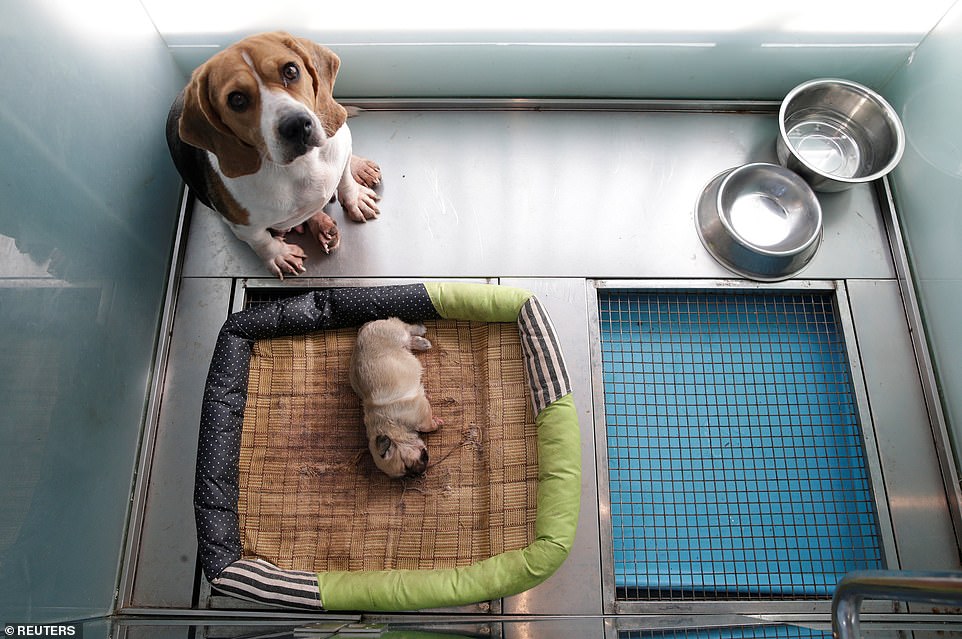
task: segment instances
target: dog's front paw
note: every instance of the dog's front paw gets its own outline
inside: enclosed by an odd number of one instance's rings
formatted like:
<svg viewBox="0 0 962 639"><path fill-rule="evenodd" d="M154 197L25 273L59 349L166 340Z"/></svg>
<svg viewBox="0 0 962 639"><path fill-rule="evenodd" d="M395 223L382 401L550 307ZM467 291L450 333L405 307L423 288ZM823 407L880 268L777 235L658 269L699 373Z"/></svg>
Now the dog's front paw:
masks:
<svg viewBox="0 0 962 639"><path fill-rule="evenodd" d="M443 420L433 415L431 415L429 419L425 420L418 428L418 432L425 433L436 432L438 428L444 424Z"/></svg>
<svg viewBox="0 0 962 639"><path fill-rule="evenodd" d="M335 221L323 211L317 211L307 222L310 233L319 243L326 254L328 254L339 246L340 238L339 231Z"/></svg>
<svg viewBox="0 0 962 639"><path fill-rule="evenodd" d="M432 347L431 342L423 337L417 336L412 336L409 343L411 350L424 351L428 350Z"/></svg>
<svg viewBox="0 0 962 639"><path fill-rule="evenodd" d="M350 170L353 177L359 184L372 188L381 182L381 171L379 166L371 160L354 155L352 155L350 161Z"/></svg>
<svg viewBox="0 0 962 639"><path fill-rule="evenodd" d="M266 267L276 276L283 280L285 274L292 275L298 275L306 271L302 261L307 257L302 248L296 245L288 244L277 238L276 243L272 246L273 250L271 256L265 258L264 262Z"/></svg>
<svg viewBox="0 0 962 639"><path fill-rule="evenodd" d="M350 219L356 222L365 222L379 217L379 209L376 202L381 198L373 190L363 185L359 184L357 198L353 201L348 200L343 202L343 208Z"/></svg>

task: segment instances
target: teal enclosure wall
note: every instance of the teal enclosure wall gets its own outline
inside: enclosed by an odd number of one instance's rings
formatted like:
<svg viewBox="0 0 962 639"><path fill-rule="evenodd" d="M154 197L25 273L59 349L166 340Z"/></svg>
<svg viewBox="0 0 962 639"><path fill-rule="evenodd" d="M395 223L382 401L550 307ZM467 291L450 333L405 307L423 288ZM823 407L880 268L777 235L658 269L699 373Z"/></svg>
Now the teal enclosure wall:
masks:
<svg viewBox="0 0 962 639"><path fill-rule="evenodd" d="M925 39L885 91L900 115L906 131L906 152L893 177L894 190L930 343L957 455L962 443L962 341L958 336L962 309L962 121L959 108L962 100L962 5L958 3Z"/></svg>
<svg viewBox="0 0 962 639"><path fill-rule="evenodd" d="M176 224L180 183L170 163L164 140L164 121L170 101L185 80L140 4L127 0L78 3L71 0L5 0L0 3L0 161L0 487L0 619L5 622L62 620L103 615L112 609L132 483Z"/></svg>

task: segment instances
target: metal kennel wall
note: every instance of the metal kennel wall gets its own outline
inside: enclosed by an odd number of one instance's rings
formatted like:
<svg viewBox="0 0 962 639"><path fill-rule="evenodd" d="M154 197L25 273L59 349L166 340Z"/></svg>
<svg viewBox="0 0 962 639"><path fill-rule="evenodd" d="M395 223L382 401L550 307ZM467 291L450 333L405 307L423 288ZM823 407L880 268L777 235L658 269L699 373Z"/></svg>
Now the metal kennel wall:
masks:
<svg viewBox="0 0 962 639"><path fill-rule="evenodd" d="M681 603L741 610L756 609L798 611L829 600L837 580L849 570L889 567L895 560L895 543L882 483L878 452L843 281L813 281L771 285L725 282L602 282L595 282L596 299L589 312L593 331L591 361L600 503L604 601L607 613L656 612Z"/></svg>

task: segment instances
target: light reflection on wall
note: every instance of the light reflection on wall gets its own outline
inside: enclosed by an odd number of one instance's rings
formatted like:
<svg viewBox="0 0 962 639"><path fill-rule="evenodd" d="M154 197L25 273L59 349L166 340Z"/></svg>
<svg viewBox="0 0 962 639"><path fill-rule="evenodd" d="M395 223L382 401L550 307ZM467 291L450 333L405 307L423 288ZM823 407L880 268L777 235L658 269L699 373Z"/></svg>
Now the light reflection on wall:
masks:
<svg viewBox="0 0 962 639"><path fill-rule="evenodd" d="M717 99L778 100L793 86L812 77L845 77L879 89L904 63L915 47L951 6L954 0L926 0L879 9L867 0L840 3L828 0L789 4L759 0L683 3L621 3L614 0L598 0L586 11L581 5L522 3L498 0L492 3L390 2L377 0L361 11L348 4L325 4L323 11L307 0L282 0L276 3L145 0L144 4L181 68L188 73L220 48L256 31L282 29L330 46L343 60L335 92L339 98L532 98Z"/></svg>
<svg viewBox="0 0 962 639"><path fill-rule="evenodd" d="M385 0L375 0L366 4L364 12L349 3L328 3L319 11L315 3L298 0L282 0L271 3L250 0L196 3L190 0L144 0L144 4L162 34L169 36L197 33L227 33L247 29L261 30L270 25L331 33L363 33L374 42L384 33L455 33L470 41L472 33L516 33L516 39L539 38L539 34L574 33L603 41L624 33L686 33L765 32L803 34L812 33L857 35L868 34L926 34L952 5L948 0L926 0L887 6L883 12L873 0L855 0L841 3L834 0L814 0L804 3L773 3L767 0L740 0L724 3L705 1L693 3L624 3L617 0L598 0L586 11L583 5L561 3L550 5L499 0L482 3L452 3L441 0L401 3Z"/></svg>

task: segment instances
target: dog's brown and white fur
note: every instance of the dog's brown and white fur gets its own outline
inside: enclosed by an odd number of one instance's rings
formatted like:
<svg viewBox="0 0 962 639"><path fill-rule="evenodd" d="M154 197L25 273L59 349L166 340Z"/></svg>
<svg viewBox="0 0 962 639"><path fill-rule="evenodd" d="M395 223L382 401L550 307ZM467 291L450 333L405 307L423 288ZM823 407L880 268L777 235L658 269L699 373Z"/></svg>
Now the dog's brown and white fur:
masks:
<svg viewBox="0 0 962 639"><path fill-rule="evenodd" d="M367 322L360 328L350 364L349 377L351 385L362 401L368 445L376 465L390 477L416 476L425 473L429 459L427 449L419 433L435 431L442 422L434 417L422 383L422 365L412 351L423 351L431 348L431 343L423 337L427 331L423 325L409 324L396 318Z"/></svg>
<svg viewBox="0 0 962 639"><path fill-rule="evenodd" d="M195 70L190 81L172 105L167 124L168 145L176 167L197 197L205 204L222 214L235 234L253 248L268 269L278 277L303 272L304 249L284 242L284 234L292 229L302 230L305 223L327 253L338 246L339 236L335 221L323 210L335 194L350 219L361 222L378 216L377 195L371 188L380 181L380 170L375 163L352 155L351 132L346 124L347 112L331 95L341 60L330 50L315 43L280 31L248 37L218 53Z"/></svg>

